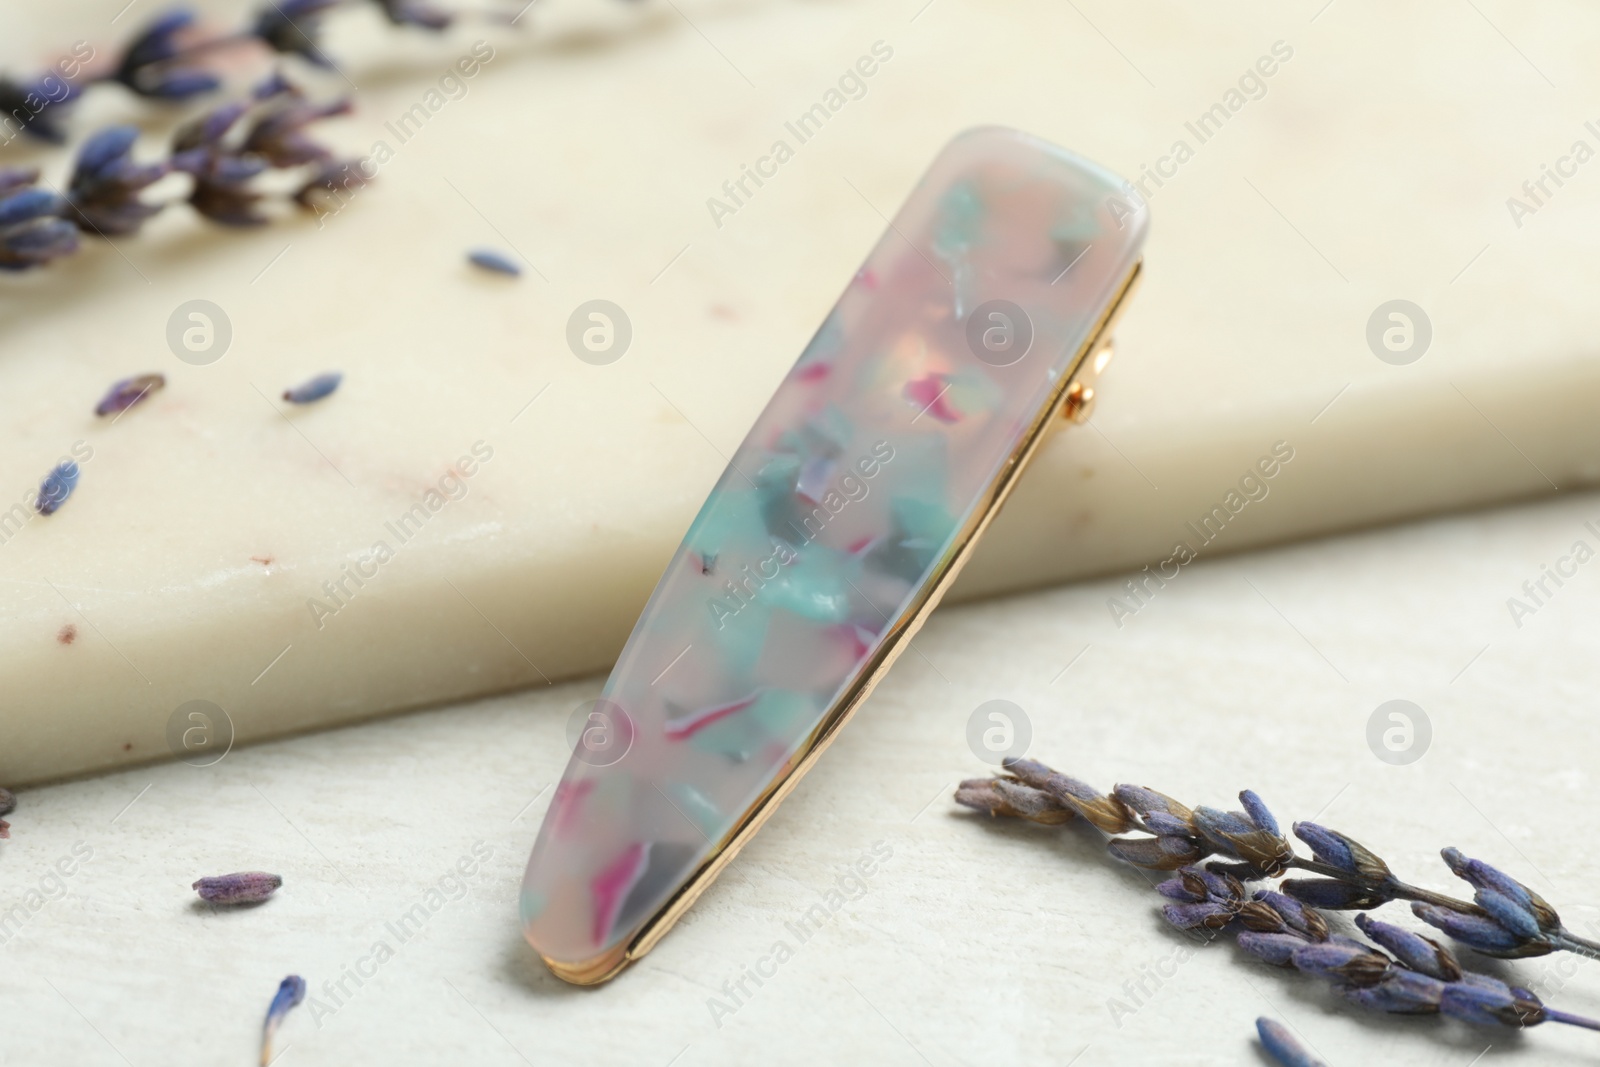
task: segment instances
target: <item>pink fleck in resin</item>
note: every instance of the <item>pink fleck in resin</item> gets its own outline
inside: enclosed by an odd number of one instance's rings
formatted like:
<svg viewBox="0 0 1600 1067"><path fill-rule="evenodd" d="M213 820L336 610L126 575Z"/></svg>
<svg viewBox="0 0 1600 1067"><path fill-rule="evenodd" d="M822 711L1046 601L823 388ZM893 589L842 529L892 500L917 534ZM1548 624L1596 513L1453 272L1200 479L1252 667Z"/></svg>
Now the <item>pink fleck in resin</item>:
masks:
<svg viewBox="0 0 1600 1067"><path fill-rule="evenodd" d="M753 426L689 530L648 603L601 696L611 742L601 757L580 742L533 849L520 898L525 936L560 976L579 983L603 980L654 943L639 937L677 899L704 886L703 873L764 808L893 648L987 513L1136 269L1147 213L1136 195L1108 171L1021 133L987 127L960 135L941 152Z"/></svg>

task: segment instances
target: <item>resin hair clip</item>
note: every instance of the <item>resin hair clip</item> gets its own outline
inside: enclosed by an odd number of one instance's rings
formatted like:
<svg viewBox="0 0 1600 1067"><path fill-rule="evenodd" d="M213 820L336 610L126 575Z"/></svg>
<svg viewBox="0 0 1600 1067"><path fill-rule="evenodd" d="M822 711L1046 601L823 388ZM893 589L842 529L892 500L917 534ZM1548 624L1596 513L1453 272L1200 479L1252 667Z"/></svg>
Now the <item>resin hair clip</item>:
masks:
<svg viewBox="0 0 1600 1067"><path fill-rule="evenodd" d="M752 836L859 706L949 586L1055 419L1085 419L1116 320L1137 280L1148 211L1127 183L1094 164L1014 130L984 128L961 134L939 154L740 445L659 582L584 727L532 851L519 901L525 936L559 978L578 984L598 984L648 952Z"/></svg>

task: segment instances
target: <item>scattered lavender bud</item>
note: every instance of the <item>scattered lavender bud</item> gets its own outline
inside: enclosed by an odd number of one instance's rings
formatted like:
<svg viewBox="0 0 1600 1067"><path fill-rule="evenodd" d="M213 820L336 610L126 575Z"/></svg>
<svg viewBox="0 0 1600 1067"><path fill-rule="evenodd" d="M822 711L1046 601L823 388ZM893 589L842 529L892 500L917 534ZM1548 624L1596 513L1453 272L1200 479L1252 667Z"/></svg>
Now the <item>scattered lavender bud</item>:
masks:
<svg viewBox="0 0 1600 1067"><path fill-rule="evenodd" d="M42 481L35 507L40 514L49 515L57 511L73 492L79 480L80 472L78 465L72 461L64 461L56 466Z"/></svg>
<svg viewBox="0 0 1600 1067"><path fill-rule="evenodd" d="M2 818L0 818L0 839L9 839L9 823Z"/></svg>
<svg viewBox="0 0 1600 1067"><path fill-rule="evenodd" d="M282 876L261 872L240 872L219 876L203 877L193 883L192 887L206 903L222 905L254 904L266 901L282 884Z"/></svg>
<svg viewBox="0 0 1600 1067"><path fill-rule="evenodd" d="M1291 1033L1286 1027L1268 1018L1263 1017L1256 1020L1257 1030L1262 1046L1281 1067L1326 1067L1325 1063L1311 1055Z"/></svg>
<svg viewBox="0 0 1600 1067"><path fill-rule="evenodd" d="M1384 882L1392 876L1390 870L1384 861L1362 845L1340 833L1309 822L1298 822L1293 825L1293 832L1312 849L1313 855L1318 861L1373 882Z"/></svg>
<svg viewBox="0 0 1600 1067"><path fill-rule="evenodd" d="M512 276L519 276L522 272L521 267L508 257L496 251L487 249L479 249L471 252L468 257L469 261L476 266L485 270Z"/></svg>
<svg viewBox="0 0 1600 1067"><path fill-rule="evenodd" d="M268 1067L272 1060L271 1051L273 1037L287 1013L302 1002L306 993L306 984L303 978L297 975L290 975L283 979L269 1006L263 1026L260 1063L262 1067Z"/></svg>
<svg viewBox="0 0 1600 1067"><path fill-rule="evenodd" d="M3 788L0 788L0 816L9 814L16 809L16 799L13 793Z"/></svg>
<svg viewBox="0 0 1600 1067"><path fill-rule="evenodd" d="M164 387L165 380L163 375L157 373L137 376L120 380L114 384L105 396L96 406L95 414L102 417L123 411L142 401L151 393Z"/></svg>
<svg viewBox="0 0 1600 1067"><path fill-rule="evenodd" d="M338 388L342 380L342 374L338 372L329 372L315 377L299 385L283 391L282 398L289 402L297 404L308 404L328 396Z"/></svg>
<svg viewBox="0 0 1600 1067"><path fill-rule="evenodd" d="M172 101L180 100L215 90L222 84L218 77L186 61L181 40L193 26L196 16L188 8L176 8L156 17L128 46L112 78L138 95Z"/></svg>

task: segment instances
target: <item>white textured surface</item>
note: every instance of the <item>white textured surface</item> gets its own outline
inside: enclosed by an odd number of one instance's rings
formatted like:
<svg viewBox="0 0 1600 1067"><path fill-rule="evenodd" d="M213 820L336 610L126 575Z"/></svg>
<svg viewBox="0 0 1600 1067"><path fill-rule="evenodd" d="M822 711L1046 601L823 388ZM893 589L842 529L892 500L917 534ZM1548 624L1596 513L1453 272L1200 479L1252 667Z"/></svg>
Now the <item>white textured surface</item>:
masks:
<svg viewBox="0 0 1600 1067"><path fill-rule="evenodd" d="M1186 137L1196 155L1152 195L1148 280L1125 321L1092 429L1051 441L955 590L958 595L1034 585L1158 560L1275 440L1300 450L1294 466L1208 553L1587 483L1600 477L1596 222L1600 217L1600 164L1588 164L1519 230L1504 201L1585 133L1600 75L1586 50L1600 18L1582 3L1253 3L823 2L557 0L532 10L520 35L467 26L439 42L382 26L372 10L332 18L328 46L360 89L358 113L324 129L328 142L364 152L481 33L498 54L325 230L302 218L244 236L219 236L175 210L115 251L95 247L47 275L0 285L0 391L15 412L0 428L0 500L16 500L78 438L97 449L73 501L0 547L0 689L7 697L0 777L32 781L165 755L167 716L193 698L222 704L247 739L599 670L614 656L666 559L737 441L936 149L964 126L995 122L1023 128L1134 177ZM321 630L308 603L479 439L497 458ZM719 230L704 205L881 39L894 57ZM81 36L104 47L155 8L146 0L109 25L126 0L57 0L15 12L2 58L46 57ZM596 296L623 304L635 324L634 348L609 368L580 364L562 342L571 310ZM172 309L199 296L223 305L236 327L232 351L208 368L179 364L162 338ZM1418 364L1390 367L1367 351L1363 327L1380 302L1416 300L1434 320L1434 346ZM1280 40L1294 55L1203 145L1187 129ZM111 380L154 369L168 373L168 389L109 427L88 412ZM347 373L339 394L285 422L262 397L331 366ZM549 280L484 278L461 261L475 244L513 245ZM119 92L86 98L76 129L142 115ZM234 20L244 0L214 0L205 9ZM68 623L84 633L70 648L55 639Z"/></svg>
<svg viewBox="0 0 1600 1067"><path fill-rule="evenodd" d="M284 973L303 973L315 992L384 939L396 953L332 1016L300 1007L283 1029L284 1066L445 1063L782 1064L1249 1063L1253 1018L1272 1013L1297 1027L1334 1067L1386 1062L1463 1067L1492 1042L1489 1062L1593 1063L1597 1036L1548 1026L1519 1038L1438 1021L1374 1017L1340 1005L1319 983L1251 964L1230 946L1203 949L1119 1027L1106 1002L1184 944L1156 915L1157 899L1136 872L1111 866L1091 833L995 824L953 809L949 786L981 769L964 742L968 712L991 697L1016 700L1032 718L1035 753L1103 787L1134 780L1196 803L1225 804L1241 786L1260 790L1282 819L1317 817L1378 849L1399 872L1436 889L1455 887L1434 850L1451 843L1525 878L1581 930L1600 920L1595 836L1600 563L1591 563L1517 629L1504 601L1570 547L1600 515L1600 495L1584 496L1196 564L1119 631L1107 618L1111 581L939 611L850 727L746 851L650 957L601 990L570 990L546 974L518 937L514 900L522 865L561 764L564 717L598 685L594 680L235 751L214 768L146 768L25 792L0 856L0 909L12 908L78 840L94 850L90 861L0 949L0 1062L161 1065L250 1063L260 1014ZM1381 764L1365 745L1366 720L1378 703L1400 696L1420 704L1433 721L1432 749L1407 768ZM190 880L235 868L270 868L287 880L278 897L257 910L216 915L191 903ZM877 841L893 850L860 895L803 945L786 928ZM1500 968L1572 1011L1600 1015L1600 967L1584 963L1567 979L1538 959ZM481 840L494 851L488 864L407 943L386 930ZM716 1026L707 1000L784 939L795 953L744 1007Z"/></svg>

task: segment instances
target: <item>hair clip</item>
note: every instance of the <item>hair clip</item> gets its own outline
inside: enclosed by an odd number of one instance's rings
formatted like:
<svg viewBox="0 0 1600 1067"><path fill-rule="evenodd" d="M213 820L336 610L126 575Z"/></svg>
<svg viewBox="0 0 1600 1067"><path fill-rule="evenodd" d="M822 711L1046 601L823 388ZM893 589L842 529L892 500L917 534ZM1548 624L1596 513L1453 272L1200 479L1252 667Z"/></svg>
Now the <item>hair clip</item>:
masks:
<svg viewBox="0 0 1600 1067"><path fill-rule="evenodd" d="M937 604L1055 421L1087 418L1095 379L1110 355L1110 333L1139 276L1148 211L1130 185L1099 166L1017 131L983 127L957 136L937 157L758 418L699 512L649 600L586 723L533 847L519 901L524 935L558 977L576 984L601 983L647 953L751 838L841 729Z"/></svg>

